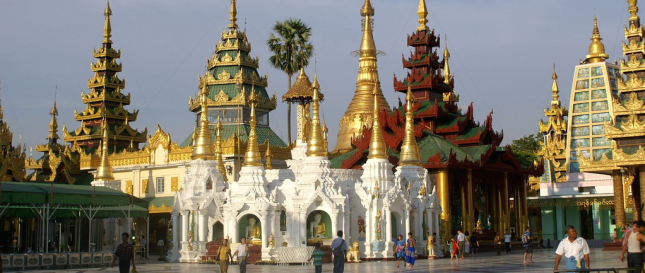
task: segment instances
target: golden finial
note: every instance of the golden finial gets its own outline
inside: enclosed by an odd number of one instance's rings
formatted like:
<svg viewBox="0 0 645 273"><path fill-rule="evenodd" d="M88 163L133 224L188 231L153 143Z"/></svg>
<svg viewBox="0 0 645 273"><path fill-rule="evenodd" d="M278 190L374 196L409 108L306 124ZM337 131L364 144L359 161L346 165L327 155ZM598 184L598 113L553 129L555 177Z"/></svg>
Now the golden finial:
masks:
<svg viewBox="0 0 645 273"><path fill-rule="evenodd" d="M203 160L215 160L214 146L212 141L212 137L210 131L208 119L208 102L207 97L209 93L208 85L204 85L200 92L200 97L201 109L199 129L196 136L194 136L194 144L191 159L196 160L200 159Z"/></svg>
<svg viewBox="0 0 645 273"><path fill-rule="evenodd" d="M250 130L248 138L248 143L247 150L245 156L245 160L242 166L263 166L260 155L257 141L256 128L257 121L256 120L255 108L258 102L254 87L253 85L248 101L251 107L250 122Z"/></svg>
<svg viewBox="0 0 645 273"><path fill-rule="evenodd" d="M450 53L449 53L447 45L447 37L446 35L444 40L445 42L445 49L443 54L444 60L444 74L443 72L444 82L445 84L450 85L450 81L452 76L450 71L449 64Z"/></svg>
<svg viewBox="0 0 645 273"><path fill-rule="evenodd" d="M104 119L103 132L102 147L101 152L101 156L100 163L97 169L96 175L94 178L95 181L113 181L114 179L112 172L112 168L110 165L108 158L108 127Z"/></svg>
<svg viewBox="0 0 645 273"><path fill-rule="evenodd" d="M271 159L273 156L270 150L270 145L268 140L266 141L267 147L265 155L266 164L265 169L269 170L273 169Z"/></svg>
<svg viewBox="0 0 645 273"><path fill-rule="evenodd" d="M310 135L307 142L307 148L306 157L327 157L327 145L326 147L321 127L319 110L320 108L319 89L319 85L317 79L317 73L315 73L314 78L314 83L312 83L313 94L312 103L312 111L311 124Z"/></svg>
<svg viewBox="0 0 645 273"><path fill-rule="evenodd" d="M361 16L373 16L374 14L374 8L372 7L371 0L365 0L365 2L361 10Z"/></svg>
<svg viewBox="0 0 645 273"><path fill-rule="evenodd" d="M628 4L630 5L628 9L629 13L630 11L631 17L630 15L630 20L632 20L639 17L637 15L638 9L637 4L637 0L628 0Z"/></svg>
<svg viewBox="0 0 645 273"><path fill-rule="evenodd" d="M413 99L413 97L410 86L408 86L408 90L406 96L406 110L405 129L405 133L403 142L401 148L399 166L421 166L420 155L418 144L417 145L414 129Z"/></svg>
<svg viewBox="0 0 645 273"><path fill-rule="evenodd" d="M552 90L553 96L552 94L553 100L551 101L551 105L555 105L560 106L559 95L559 89L557 83L557 79L558 79L555 68L555 63L554 65L552 78L553 80Z"/></svg>
<svg viewBox="0 0 645 273"><path fill-rule="evenodd" d="M218 115L218 120L216 126L216 143L215 154L217 162L217 166L218 170L222 175L224 181L227 181L226 169L225 168L223 158L223 152L222 143L223 145L222 136L222 132L223 126L222 126L219 114Z"/></svg>
<svg viewBox="0 0 645 273"><path fill-rule="evenodd" d="M49 126L49 134L47 138L45 138L49 140L50 144L52 143L56 143L56 140L60 138L57 133L58 126L56 117L58 113L56 105L56 101L55 100L52 108L50 112L50 114L52 117Z"/></svg>
<svg viewBox="0 0 645 273"><path fill-rule="evenodd" d="M426 18L428 14L426 5L425 0L419 0L418 14L420 19L417 21L421 24L420 25L417 29L417 31L428 30L427 23L428 22L427 18Z"/></svg>
<svg viewBox="0 0 645 273"><path fill-rule="evenodd" d="M593 33L591 38L592 42L589 47L589 55L586 55L585 63L593 63L602 62L609 57L605 52L604 44L601 42L602 38L600 36L597 23L597 19L594 15L594 26Z"/></svg>
<svg viewBox="0 0 645 273"><path fill-rule="evenodd" d="M103 43L112 43L111 39L110 41L111 35L111 30L112 32L111 26L110 17L112 14L112 12L110 8L109 2L108 0L104 13L105 18L104 31L104 38Z"/></svg>
<svg viewBox="0 0 645 273"><path fill-rule="evenodd" d="M379 117L378 97L379 91L378 89L379 83L375 82L374 88L372 94L374 98L373 122L371 140L370 139L368 159L387 159L388 155L386 151L386 147L382 133Z"/></svg>
<svg viewBox="0 0 645 273"><path fill-rule="evenodd" d="M328 147L328 127L326 126L326 122L324 118L323 117L323 122L322 129L323 137L325 141L325 147Z"/></svg>
<svg viewBox="0 0 645 273"><path fill-rule="evenodd" d="M374 14L374 10L372 7L370 0L366 0L364 5L361 11L361 16L363 16L363 35L361 43L360 54L361 57L376 57L376 49L373 37L372 31L372 18L371 18Z"/></svg>
<svg viewBox="0 0 645 273"><path fill-rule="evenodd" d="M231 0L230 15L230 22L231 22L228 27L231 28L238 28L237 24L236 23L237 19L236 17L237 13L236 6L236 0Z"/></svg>

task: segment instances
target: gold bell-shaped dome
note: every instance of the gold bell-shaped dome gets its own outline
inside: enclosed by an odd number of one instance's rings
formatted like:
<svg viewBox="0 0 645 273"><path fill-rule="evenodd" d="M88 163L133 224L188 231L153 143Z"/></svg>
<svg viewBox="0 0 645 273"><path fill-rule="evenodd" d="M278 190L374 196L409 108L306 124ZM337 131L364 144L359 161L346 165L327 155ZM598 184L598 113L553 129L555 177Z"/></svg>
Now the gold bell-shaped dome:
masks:
<svg viewBox="0 0 645 273"><path fill-rule="evenodd" d="M591 39L592 41L589 47L589 54L585 58L585 63L593 63L602 62L609 57L605 52L605 48L603 43L601 42L602 38L600 36L597 23L597 19L598 18L594 17L594 27L592 37Z"/></svg>

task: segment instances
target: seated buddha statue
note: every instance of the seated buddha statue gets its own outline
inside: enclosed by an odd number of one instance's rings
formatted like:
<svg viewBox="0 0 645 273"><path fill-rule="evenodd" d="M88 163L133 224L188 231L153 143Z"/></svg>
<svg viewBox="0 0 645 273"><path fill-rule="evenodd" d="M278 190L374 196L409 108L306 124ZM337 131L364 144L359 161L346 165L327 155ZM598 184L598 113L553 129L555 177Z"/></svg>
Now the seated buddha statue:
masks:
<svg viewBox="0 0 645 273"><path fill-rule="evenodd" d="M321 214L316 214L314 215L314 219L310 224L310 228L311 238L312 242L313 240L328 239L325 235L326 231L326 227L325 223L320 219L322 218Z"/></svg>
<svg viewBox="0 0 645 273"><path fill-rule="evenodd" d="M248 239L252 244L255 244L259 242L261 243L261 235L260 226L256 225L256 221L255 218L248 218L248 222L249 224L246 228L246 232L245 232Z"/></svg>

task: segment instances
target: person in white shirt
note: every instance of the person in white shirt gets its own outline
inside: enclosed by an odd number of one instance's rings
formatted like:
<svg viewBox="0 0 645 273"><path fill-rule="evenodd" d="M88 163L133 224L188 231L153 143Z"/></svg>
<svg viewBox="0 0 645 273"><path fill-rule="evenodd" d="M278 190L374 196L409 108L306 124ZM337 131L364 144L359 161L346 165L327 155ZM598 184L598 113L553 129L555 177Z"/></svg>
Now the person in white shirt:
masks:
<svg viewBox="0 0 645 273"><path fill-rule="evenodd" d="M641 220L634 222L630 231L626 232L624 243L622 248L621 259L622 263L625 259L625 252L628 252L627 261L629 268L633 268L636 270L629 270L630 273L634 272L638 273L642 272L643 268L643 254L641 250L641 243L645 243L645 235L642 234L645 228L645 221Z"/></svg>
<svg viewBox="0 0 645 273"><path fill-rule="evenodd" d="M465 247L465 234L460 230L458 230L457 240L458 242L459 253L458 257L460 256L462 260L464 259Z"/></svg>
<svg viewBox="0 0 645 273"><path fill-rule="evenodd" d="M511 234L507 228L506 231L504 235L505 249L507 254L511 252Z"/></svg>
<svg viewBox="0 0 645 273"><path fill-rule="evenodd" d="M561 240L555 253L557 254L555 264L554 270L558 270L558 266L563 256L565 257L566 269L584 269L590 267L589 255L590 251L589 247L585 239L577 236L577 232L574 226L568 225L565 229L566 234L568 235L566 239Z"/></svg>
<svg viewBox="0 0 645 273"><path fill-rule="evenodd" d="M246 238L242 237L240 245L236 248L238 249L234 252L233 256L237 256L238 261L240 269L240 273L245 273L246 271L247 260L248 254L248 246L246 242Z"/></svg>

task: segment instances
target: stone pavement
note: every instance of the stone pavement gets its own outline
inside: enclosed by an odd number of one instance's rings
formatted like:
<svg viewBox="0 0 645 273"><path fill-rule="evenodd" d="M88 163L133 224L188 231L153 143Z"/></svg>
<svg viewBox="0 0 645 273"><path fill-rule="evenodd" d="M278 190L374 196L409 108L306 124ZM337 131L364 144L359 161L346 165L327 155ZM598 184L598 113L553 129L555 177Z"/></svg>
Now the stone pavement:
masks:
<svg viewBox="0 0 645 273"><path fill-rule="evenodd" d="M444 258L435 260L419 260L413 268L396 268L396 262L365 262L358 264L346 264L344 272L477 272L552 272L555 259L555 249L535 250L533 264L523 265L523 251L517 250L512 254L497 256L493 253L484 253L477 257L470 257L458 262ZM215 265L185 264L174 263L170 264L152 260L157 258L153 255L147 264L137 264L138 272L188 272L192 273L213 272L219 272L219 267ZM610 267L621 268L626 267L626 263L620 263L620 252L604 252L599 248L593 248L590 259L592 268L606 268ZM313 266L263 266L249 265L247 269L248 273L267 272L285 273L300 272L314 272ZM36 272L51 273L74 272L118 272L118 267L113 268L82 268L49 270L32 270L24 271L29 273ZM324 264L322 272L332 272L332 264ZM239 273L239 268L232 264L229 268L229 273ZM13 269L5 269L5 272L23 272ZM560 269L564 269L564 262L561 262Z"/></svg>

